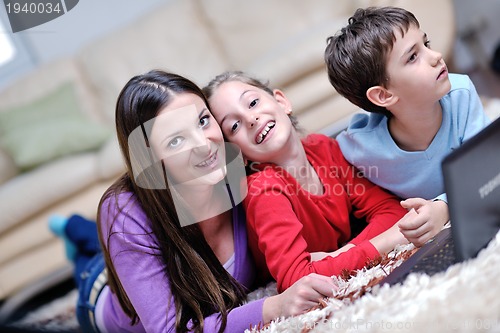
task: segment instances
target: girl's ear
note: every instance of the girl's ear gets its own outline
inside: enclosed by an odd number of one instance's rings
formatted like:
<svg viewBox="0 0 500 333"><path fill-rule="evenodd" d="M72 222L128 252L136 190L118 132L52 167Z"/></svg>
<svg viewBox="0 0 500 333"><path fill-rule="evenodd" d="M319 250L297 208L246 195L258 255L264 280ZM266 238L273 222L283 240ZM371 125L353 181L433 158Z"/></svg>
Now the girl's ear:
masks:
<svg viewBox="0 0 500 333"><path fill-rule="evenodd" d="M391 91L381 86L373 86L368 89L366 93L367 98L374 104L378 106L387 108L395 104L399 100L398 96L394 95Z"/></svg>
<svg viewBox="0 0 500 333"><path fill-rule="evenodd" d="M286 114L290 114L292 109L291 107L291 103L290 102L286 96L282 91L278 89L274 89L273 92L274 97L277 102L281 105L284 110Z"/></svg>

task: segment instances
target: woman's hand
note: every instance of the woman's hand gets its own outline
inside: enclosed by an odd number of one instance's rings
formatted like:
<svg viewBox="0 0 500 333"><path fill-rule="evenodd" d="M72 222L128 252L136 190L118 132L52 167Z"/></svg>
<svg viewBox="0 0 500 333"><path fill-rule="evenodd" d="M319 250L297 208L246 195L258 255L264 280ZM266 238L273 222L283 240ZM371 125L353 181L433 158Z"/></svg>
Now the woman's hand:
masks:
<svg viewBox="0 0 500 333"><path fill-rule="evenodd" d="M327 276L312 273L297 281L289 288L280 294L269 297L264 301L263 310L263 318L265 323L281 317L287 317L301 314L305 312L318 304L320 300L326 297L332 297L334 290L338 289L337 285L333 282L333 279Z"/></svg>

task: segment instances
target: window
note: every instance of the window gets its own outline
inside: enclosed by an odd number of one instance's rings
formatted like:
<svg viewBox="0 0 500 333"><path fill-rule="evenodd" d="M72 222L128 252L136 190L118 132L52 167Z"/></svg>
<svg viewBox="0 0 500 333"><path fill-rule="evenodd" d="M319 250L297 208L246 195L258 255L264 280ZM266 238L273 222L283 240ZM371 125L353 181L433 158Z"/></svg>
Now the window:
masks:
<svg viewBox="0 0 500 333"><path fill-rule="evenodd" d="M26 42L22 33L12 33L7 16L6 11L0 11L0 88L8 84L12 80L24 73L34 68L34 63Z"/></svg>
<svg viewBox="0 0 500 333"><path fill-rule="evenodd" d="M0 66L2 66L13 60L15 53L15 49L11 39L7 33L7 29L5 28L4 24L1 20L0 23Z"/></svg>

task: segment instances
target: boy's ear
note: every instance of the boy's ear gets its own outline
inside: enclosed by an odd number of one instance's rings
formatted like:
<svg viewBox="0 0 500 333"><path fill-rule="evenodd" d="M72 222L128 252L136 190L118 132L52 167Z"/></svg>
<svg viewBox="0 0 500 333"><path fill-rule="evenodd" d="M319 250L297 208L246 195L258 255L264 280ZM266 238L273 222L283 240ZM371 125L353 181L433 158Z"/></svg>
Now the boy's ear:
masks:
<svg viewBox="0 0 500 333"><path fill-rule="evenodd" d="M374 104L378 106L386 108L393 105L397 102L399 98L390 91L385 88L381 86L373 86L368 89L366 95L369 100Z"/></svg>
<svg viewBox="0 0 500 333"><path fill-rule="evenodd" d="M274 89L273 92L274 97L277 102L282 106L285 111L286 114L290 114L292 109L291 107L291 103L286 96L282 91L278 89Z"/></svg>

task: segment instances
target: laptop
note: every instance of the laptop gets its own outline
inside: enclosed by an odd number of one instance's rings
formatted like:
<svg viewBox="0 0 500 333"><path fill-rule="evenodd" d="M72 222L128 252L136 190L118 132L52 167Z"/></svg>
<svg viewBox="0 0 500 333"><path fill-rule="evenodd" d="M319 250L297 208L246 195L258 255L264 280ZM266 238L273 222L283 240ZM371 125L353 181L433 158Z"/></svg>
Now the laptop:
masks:
<svg viewBox="0 0 500 333"><path fill-rule="evenodd" d="M387 276L380 283L387 283L391 285L402 282L411 272L421 272L430 275L446 270L451 265L477 256L480 250L484 248L496 234L500 228L500 117L447 156L442 160L442 169L445 188L447 195L451 225L445 228Z"/></svg>

